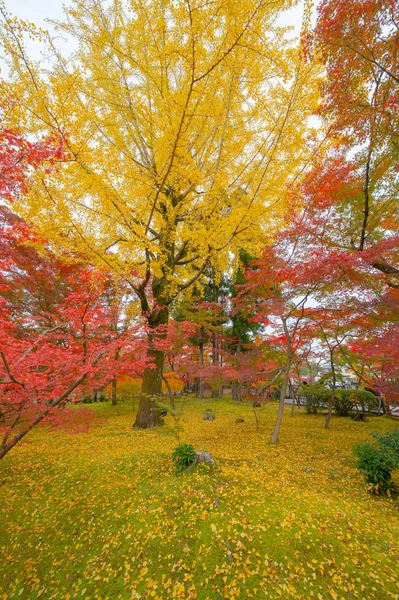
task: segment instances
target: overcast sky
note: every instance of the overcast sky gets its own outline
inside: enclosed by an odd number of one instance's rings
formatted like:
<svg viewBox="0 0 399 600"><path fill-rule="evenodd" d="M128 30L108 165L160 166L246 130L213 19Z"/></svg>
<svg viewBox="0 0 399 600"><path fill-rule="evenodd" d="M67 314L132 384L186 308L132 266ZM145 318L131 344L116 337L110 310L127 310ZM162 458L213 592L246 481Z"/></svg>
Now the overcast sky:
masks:
<svg viewBox="0 0 399 600"><path fill-rule="evenodd" d="M63 0L6 0L6 5L9 11L19 17L24 18L37 24L42 26L45 25L45 18L56 19L61 18L63 14L62 8ZM68 4L68 0L66 0L65 4Z"/></svg>
<svg viewBox="0 0 399 600"><path fill-rule="evenodd" d="M62 5L63 3L67 5L71 2L68 0L38 0L6 0L6 5L9 11L19 17L33 22L38 25L45 26L45 18L54 19L61 18L63 14ZM294 8L284 20L287 24L300 25L302 14L302 7Z"/></svg>
<svg viewBox="0 0 399 600"><path fill-rule="evenodd" d="M41 27L51 31L51 25L46 20L63 19L63 4L68 5L72 4L71 0L5 0L6 7L10 13L20 18L25 19ZM281 24L286 25L293 25L295 28L295 35L299 34L302 17L302 0L300 0L298 7L286 12L280 20ZM30 58L37 60L43 59L42 48L25 37L25 42ZM60 50L65 50L67 54L72 50L73 51L76 44L74 40L68 42L58 39L57 45ZM2 61L0 55L0 65L3 77L7 77L7 68Z"/></svg>

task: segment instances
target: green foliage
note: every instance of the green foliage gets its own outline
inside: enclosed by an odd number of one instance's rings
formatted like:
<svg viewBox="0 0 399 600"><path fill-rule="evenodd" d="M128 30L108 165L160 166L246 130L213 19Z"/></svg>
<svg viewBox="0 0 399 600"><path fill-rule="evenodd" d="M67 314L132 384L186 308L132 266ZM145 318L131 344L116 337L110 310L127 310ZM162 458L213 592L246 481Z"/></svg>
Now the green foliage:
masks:
<svg viewBox="0 0 399 600"><path fill-rule="evenodd" d="M399 468L399 430L397 429L391 431L384 434L374 433L373 436L378 442L382 451L386 451L391 456L395 463L395 466Z"/></svg>
<svg viewBox="0 0 399 600"><path fill-rule="evenodd" d="M358 590L360 598L393 600L398 591L397 560L399 553L399 496L389 502L362 491L363 477L356 477L355 459L347 461L349 439L353 446L369 437L375 431L383 433L399 426L389 418L370 419L360 427L350 419L336 419L333 430L324 429L324 420L305 413L289 419L290 406L285 407L286 422L281 432L281 445L271 446L265 443L266 432L273 430L278 406L267 402L262 409L262 433L250 424L253 409L249 403L236 404L226 397L216 400L190 401L185 405L183 441L208 450L219 461L216 471L200 463L190 475L178 474L170 455L178 444L171 434L172 416L165 417L170 425L143 433L132 429L132 406L118 403L118 411L108 403L74 406L70 409L79 414L85 406L100 418L88 432L72 435L63 429L52 431L43 426L31 432L28 443L16 447L1 464L0 546L8 559L0 561L0 596L21 600L52 599L104 599L133 600L150 595L156 584L159 600L185 599L216 600L216 596L254 600L298 599L333 600L332 590L342 600L356 599L347 589ZM217 426L211 428L202 418L205 407L217 408ZM237 417L246 419L241 426L234 424ZM361 572L361 590L359 565L368 565ZM295 589L291 594L286 591L289 584ZM399 483L399 470L392 478ZM118 577L112 572L122 566ZM131 560L142 552L142 559ZM309 586L309 574L315 586Z"/></svg>
<svg viewBox="0 0 399 600"><path fill-rule="evenodd" d="M327 408L328 403L331 396L331 389L322 387L318 386L303 386L302 389L306 399L306 411L311 414L315 414L321 410ZM350 415L356 409L355 396L355 390L351 389L336 388L334 394L334 408L336 415L346 417ZM363 390L358 390L357 395L357 404L363 412L366 408L371 409L377 407L378 401L373 393Z"/></svg>
<svg viewBox="0 0 399 600"><path fill-rule="evenodd" d="M331 392L329 389L315 386L303 386L302 390L306 398L306 411L310 414L316 414L318 411L327 407L328 402Z"/></svg>
<svg viewBox="0 0 399 600"><path fill-rule="evenodd" d="M365 390L358 390L356 395L355 390L339 388L335 390L334 409L337 416L347 417L356 409L356 403L363 413L367 409L375 409L378 405L378 401L374 394Z"/></svg>
<svg viewBox="0 0 399 600"><path fill-rule="evenodd" d="M172 454L172 461L176 462L177 471L181 472L192 464L193 464L196 455L194 447L190 444L183 443L176 447Z"/></svg>
<svg viewBox="0 0 399 600"><path fill-rule="evenodd" d="M369 491L376 494L382 493L388 495L393 486L391 479L393 470L396 464L392 455L384 449L379 449L369 443L361 443L354 448L354 452L358 458L357 468L363 473L368 484Z"/></svg>
<svg viewBox="0 0 399 600"><path fill-rule="evenodd" d="M95 403L96 402L108 402L108 398L106 395L102 394L98 395L96 399L94 395L90 395L84 396L84 398L82 399L82 403L87 404Z"/></svg>
<svg viewBox="0 0 399 600"><path fill-rule="evenodd" d="M335 391L334 404L334 410L336 415L342 417L347 417L351 414L355 407L353 400L354 395L354 391L350 389L339 389Z"/></svg>

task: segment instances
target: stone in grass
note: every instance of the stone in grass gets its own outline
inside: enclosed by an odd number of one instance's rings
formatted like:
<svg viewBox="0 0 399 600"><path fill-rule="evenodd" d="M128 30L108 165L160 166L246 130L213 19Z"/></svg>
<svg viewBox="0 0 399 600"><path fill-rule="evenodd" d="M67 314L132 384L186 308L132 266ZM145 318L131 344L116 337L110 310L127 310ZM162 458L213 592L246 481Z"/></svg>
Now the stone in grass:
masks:
<svg viewBox="0 0 399 600"><path fill-rule="evenodd" d="M207 409L205 410L204 415L204 420L213 420L215 419L215 415L212 410L213 409Z"/></svg>
<svg viewBox="0 0 399 600"><path fill-rule="evenodd" d="M204 452L206 451L198 450L200 451L196 451L196 454L193 463L187 467L184 471L186 473L193 471L197 464L201 463L206 464L213 468L215 467L215 463L213 458L209 452Z"/></svg>
<svg viewBox="0 0 399 600"><path fill-rule="evenodd" d="M204 452L206 451L198 450L200 451L196 451L197 464L198 463L202 463L212 466L210 467L215 467L215 463L213 458L209 452Z"/></svg>
<svg viewBox="0 0 399 600"><path fill-rule="evenodd" d="M242 418L237 418L236 421L236 423L240 423L244 422L244 419Z"/></svg>

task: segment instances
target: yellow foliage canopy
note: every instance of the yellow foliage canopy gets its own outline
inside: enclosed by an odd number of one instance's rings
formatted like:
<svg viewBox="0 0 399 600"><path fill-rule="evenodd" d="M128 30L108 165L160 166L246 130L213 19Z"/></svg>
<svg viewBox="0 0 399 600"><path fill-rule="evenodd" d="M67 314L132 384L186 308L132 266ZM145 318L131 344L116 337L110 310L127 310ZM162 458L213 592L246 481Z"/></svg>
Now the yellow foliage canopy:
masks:
<svg viewBox="0 0 399 600"><path fill-rule="evenodd" d="M317 104L317 88L313 65L304 62L300 50L287 43L283 30L275 24L279 13L292 5L291 0L220 0L210 3L192 1L114 0L106 5L96 0L74 0L58 30L77 39L80 47L67 61L49 35L10 17L3 7L2 44L19 97L12 121L31 135L57 134L63 137L68 157L54 174L37 173L35 185L17 208L22 215L40 225L55 246L81 251L90 261L105 265L124 276L139 275L146 286L151 276L161 283L154 296L165 305L197 279L209 263L217 270L225 269L232 252L241 247L256 255L285 212L285 189L301 173L310 151L305 142L307 119ZM27 32L51 48L52 60L38 64L29 59L22 41Z"/></svg>

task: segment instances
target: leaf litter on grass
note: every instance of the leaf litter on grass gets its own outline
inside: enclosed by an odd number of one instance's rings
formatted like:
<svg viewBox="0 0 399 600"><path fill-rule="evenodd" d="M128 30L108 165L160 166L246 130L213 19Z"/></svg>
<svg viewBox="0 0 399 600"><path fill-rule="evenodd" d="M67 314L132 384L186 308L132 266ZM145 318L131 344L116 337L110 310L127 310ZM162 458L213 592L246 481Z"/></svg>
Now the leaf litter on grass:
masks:
<svg viewBox="0 0 399 600"><path fill-rule="evenodd" d="M188 475L177 475L170 457L176 442L169 416L163 428L149 431L132 430L132 413L127 405L119 405L117 416L112 405L93 406L103 420L87 433L72 435L62 431L37 430L0 464L3 483L0 516L0 598L92 599L177 598L206 600L251 598L342 599L351 598L384 600L399 598L397 563L399 555L399 501L369 496L351 454L351 447L374 432L391 430L396 424L387 418L370 418L367 423L355 423L348 419L333 419L331 431L325 430L321 418L299 412L291 419L287 410L278 447L267 445L276 410L274 403L261 408L261 429L257 431L248 405L238 405L228 400L199 401L192 399L185 408L182 440L212 453L217 465L213 472L203 465ZM216 421L203 421L202 413L211 404L217 415ZM237 417L245 418L245 426L234 423Z"/></svg>

